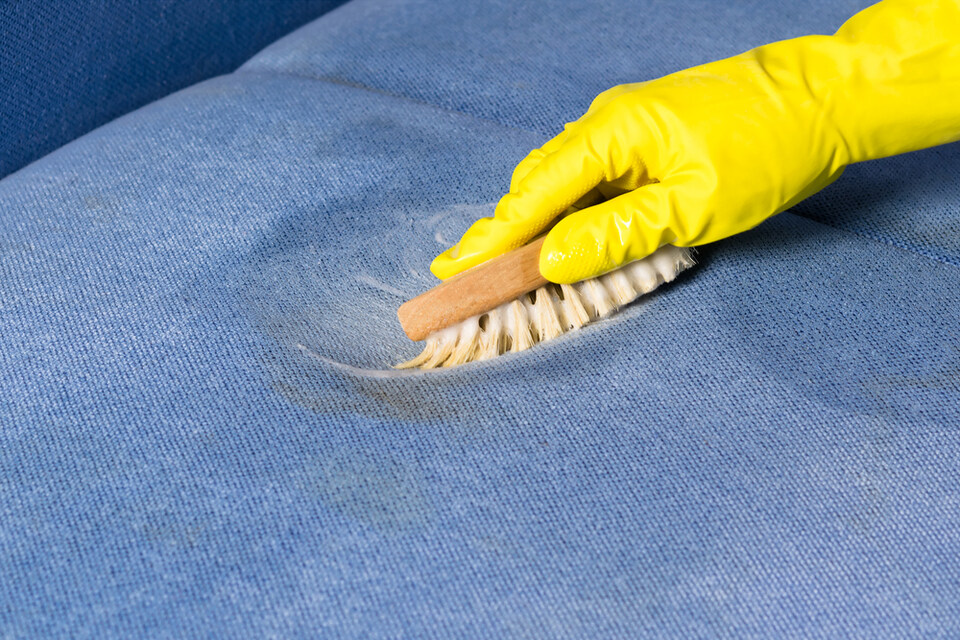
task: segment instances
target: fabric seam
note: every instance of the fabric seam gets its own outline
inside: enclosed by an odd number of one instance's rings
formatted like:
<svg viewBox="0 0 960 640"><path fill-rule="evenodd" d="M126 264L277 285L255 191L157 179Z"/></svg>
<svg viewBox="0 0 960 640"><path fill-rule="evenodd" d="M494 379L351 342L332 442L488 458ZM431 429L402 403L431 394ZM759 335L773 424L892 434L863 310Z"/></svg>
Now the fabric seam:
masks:
<svg viewBox="0 0 960 640"><path fill-rule="evenodd" d="M296 72L273 69L258 69L244 66L234 71L232 75L244 74L284 76L326 83L339 86L361 90L383 96L401 100L428 107L441 111L497 125L502 128L518 131L529 134L549 136L549 133L538 131L503 123L493 119L440 105L403 95L330 76L313 75Z"/></svg>

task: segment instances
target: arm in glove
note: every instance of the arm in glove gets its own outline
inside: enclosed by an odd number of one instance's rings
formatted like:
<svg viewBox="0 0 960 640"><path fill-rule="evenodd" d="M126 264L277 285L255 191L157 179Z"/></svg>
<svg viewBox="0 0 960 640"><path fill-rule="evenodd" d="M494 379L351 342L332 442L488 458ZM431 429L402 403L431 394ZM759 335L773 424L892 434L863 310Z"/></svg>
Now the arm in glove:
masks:
<svg viewBox="0 0 960 640"><path fill-rule="evenodd" d="M831 184L849 164L960 140L960 0L885 0L852 17L834 36L808 36L766 45L734 57L699 66L652 81L615 87L596 97L586 114L521 162L514 172L509 192L499 201L493 217L477 220L456 245L436 258L430 268L442 279L527 243L573 204L606 199L562 218L549 232L540 255L540 272L549 280L564 284L594 276L650 254L665 243L693 247L745 231Z"/></svg>

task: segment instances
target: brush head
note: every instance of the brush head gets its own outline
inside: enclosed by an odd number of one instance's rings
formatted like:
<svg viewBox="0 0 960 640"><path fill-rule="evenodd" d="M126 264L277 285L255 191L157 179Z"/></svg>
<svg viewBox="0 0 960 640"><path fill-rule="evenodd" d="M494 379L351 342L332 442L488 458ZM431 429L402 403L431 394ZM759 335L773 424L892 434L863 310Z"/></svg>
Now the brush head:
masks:
<svg viewBox="0 0 960 640"><path fill-rule="evenodd" d="M492 259L446 280L437 286L406 302L398 310L398 319L408 337L414 341L423 340L432 334L498 307L504 303L518 298L548 282L540 273L538 267L539 255L544 239L540 237L527 245Z"/></svg>
<svg viewBox="0 0 960 640"><path fill-rule="evenodd" d="M678 273L694 265L692 249L666 245L651 255L603 275L576 283L562 285L547 283L517 298L428 335L422 352L414 358L395 367L425 369L454 366L473 361L490 359L507 352L522 351L538 343L545 342L604 317L639 297L656 289L660 284L674 280Z"/></svg>

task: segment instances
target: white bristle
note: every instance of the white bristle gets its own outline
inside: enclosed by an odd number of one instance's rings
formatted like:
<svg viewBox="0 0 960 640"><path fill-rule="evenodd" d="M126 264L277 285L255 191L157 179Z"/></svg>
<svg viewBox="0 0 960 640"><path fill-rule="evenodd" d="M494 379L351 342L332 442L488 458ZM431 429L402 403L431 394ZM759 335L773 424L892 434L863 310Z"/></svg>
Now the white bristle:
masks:
<svg viewBox="0 0 960 640"><path fill-rule="evenodd" d="M644 294L651 292L658 286L659 280L656 271L649 260L641 260L632 263L623 269L629 276L635 288L639 293Z"/></svg>
<svg viewBox="0 0 960 640"><path fill-rule="evenodd" d="M531 347L534 344L530 329L530 323L525 307L518 299L509 304L507 315L508 320L506 324L510 341L510 351L513 352L521 351Z"/></svg>
<svg viewBox="0 0 960 640"><path fill-rule="evenodd" d="M653 266L664 282L670 282L677 276L679 264L677 251L675 247L670 247L670 250L661 250L653 254L650 258Z"/></svg>
<svg viewBox="0 0 960 640"><path fill-rule="evenodd" d="M620 307L632 301L637 297L637 293L622 269L618 269L601 277L603 283L615 306Z"/></svg>
<svg viewBox="0 0 960 640"><path fill-rule="evenodd" d="M518 300L523 306L531 336L534 341L538 341L537 334L536 315L536 311L534 299L534 291L521 296Z"/></svg>
<svg viewBox="0 0 960 640"><path fill-rule="evenodd" d="M561 308L562 318L567 330L579 329L590 321L589 315L583 304L581 297L574 286L567 284L563 284L559 286L563 297Z"/></svg>
<svg viewBox="0 0 960 640"><path fill-rule="evenodd" d="M479 346L479 338L480 332L479 317L477 316L462 322L457 325L460 329L457 334L455 347L449 357L442 364L443 367L451 367L471 361L475 359L474 355Z"/></svg>
<svg viewBox="0 0 960 640"><path fill-rule="evenodd" d="M503 329L504 321L504 312L502 306L487 313L483 331L481 332L478 356L479 360L489 359L497 356L503 353L503 349L504 333Z"/></svg>
<svg viewBox="0 0 960 640"><path fill-rule="evenodd" d="M438 346L430 358L424 364L420 365L423 368L435 368L441 366L444 361L449 357L455 348L460 327L459 324L440 331Z"/></svg>
<svg viewBox="0 0 960 640"><path fill-rule="evenodd" d="M395 368L399 369L403 369L420 367L431 359L433 355L439 347L441 336L440 332L427 336L423 350L414 358L405 362L396 365Z"/></svg>
<svg viewBox="0 0 960 640"><path fill-rule="evenodd" d="M413 359L401 364L396 368L423 368L450 367L477 360L488 360L509 351L522 351L538 343L547 341L608 315L618 308L653 290L662 283L674 280L677 274L694 265L691 249L666 245L650 256L599 277L572 284L549 284L489 311L427 336L423 351Z"/></svg>
<svg viewBox="0 0 960 640"><path fill-rule="evenodd" d="M599 278L592 278L576 284L577 289L580 292L586 308L590 314L591 320L594 320L605 317L611 313L614 309L613 304L608 295Z"/></svg>
<svg viewBox="0 0 960 640"><path fill-rule="evenodd" d="M545 286L536 290L533 308L533 314L536 340L540 342L552 339L561 335L563 331L556 307L549 290L549 286Z"/></svg>

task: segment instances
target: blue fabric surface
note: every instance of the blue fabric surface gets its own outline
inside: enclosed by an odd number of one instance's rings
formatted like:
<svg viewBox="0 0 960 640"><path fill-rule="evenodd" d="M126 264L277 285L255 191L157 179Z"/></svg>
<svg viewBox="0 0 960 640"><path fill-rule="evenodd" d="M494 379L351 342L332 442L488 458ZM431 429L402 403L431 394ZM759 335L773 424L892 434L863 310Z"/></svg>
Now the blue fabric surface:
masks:
<svg viewBox="0 0 960 640"><path fill-rule="evenodd" d="M505 123L358 87L248 67L244 72L202 83L100 128L0 182L0 585L0 637L726 637L952 637L960 634L960 281L957 264L787 212L751 232L700 251L700 266L612 319L526 352L448 371L390 375L383 369L415 352L395 321L397 304L431 284L428 260L499 197L514 165L544 134ZM802 212L826 220L870 221L903 191L841 197L844 179ZM911 191L926 220L946 222L956 209L948 185ZM901 172L935 176L948 149L896 159ZM423 78L443 65L417 59ZM327 46L321 37L302 40L298 47ZM340 20L351 4L319 21ZM932 255L941 247L913 236Z"/></svg>
<svg viewBox="0 0 960 640"><path fill-rule="evenodd" d="M42 0L17 0L0 3L0 178L97 126L171 92L210 77L231 71L260 49L287 32L341 4L343 0L254 1L164 0L129 2L121 0L83 0L79 2L49 2Z"/></svg>
<svg viewBox="0 0 960 640"><path fill-rule="evenodd" d="M724 3L711 0L643 0L626 0L513 2L504 0L464 3L436 0L354 0L333 14L307 25L264 50L245 65L244 69L267 70L360 85L546 134L559 132L563 123L578 118L598 93L616 84L650 79L705 62L733 55L767 42L814 33L833 33L845 19L872 3L868 0L777 2L758 0Z"/></svg>
<svg viewBox="0 0 960 640"><path fill-rule="evenodd" d="M279 72L367 87L474 115L542 134L539 143L561 130L562 124L580 117L598 93L617 84L647 80L695 65L732 55L772 41L816 33L831 34L849 17L874 2L867 0L776 2L768 0L728 3L711 0L643 0L607 0L585 3L557 0L523 3L495 0L479 3L355 0L336 13L304 27L255 56L244 68ZM955 178L960 161L960 144L908 157L855 167L828 192L794 210L797 214L960 265L960 181ZM948 209L927 206L930 190L938 191L938 202L954 202ZM855 205L868 199L873 203L867 213Z"/></svg>

